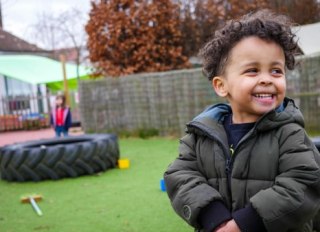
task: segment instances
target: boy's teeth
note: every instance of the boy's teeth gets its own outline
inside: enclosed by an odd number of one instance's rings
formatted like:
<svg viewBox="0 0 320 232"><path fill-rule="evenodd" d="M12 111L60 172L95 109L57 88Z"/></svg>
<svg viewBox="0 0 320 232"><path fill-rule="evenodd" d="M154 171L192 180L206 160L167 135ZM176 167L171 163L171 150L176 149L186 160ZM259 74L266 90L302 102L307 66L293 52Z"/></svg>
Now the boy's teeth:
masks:
<svg viewBox="0 0 320 232"><path fill-rule="evenodd" d="M272 94L255 94L256 97L263 98L271 98L272 96Z"/></svg>

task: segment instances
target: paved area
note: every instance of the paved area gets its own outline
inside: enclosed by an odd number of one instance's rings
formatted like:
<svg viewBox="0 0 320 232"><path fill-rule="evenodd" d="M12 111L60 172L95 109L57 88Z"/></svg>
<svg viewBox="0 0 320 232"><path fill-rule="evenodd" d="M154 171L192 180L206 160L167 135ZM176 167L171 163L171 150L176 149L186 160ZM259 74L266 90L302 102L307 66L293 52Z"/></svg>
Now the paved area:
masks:
<svg viewBox="0 0 320 232"><path fill-rule="evenodd" d="M0 146L2 146L15 143L28 141L32 140L36 140L48 138L54 138L55 134L53 129L49 128L47 129L36 130L28 131L21 131L5 132L1 132L0 135ZM69 131L70 136L83 134L83 131L79 128L71 128Z"/></svg>

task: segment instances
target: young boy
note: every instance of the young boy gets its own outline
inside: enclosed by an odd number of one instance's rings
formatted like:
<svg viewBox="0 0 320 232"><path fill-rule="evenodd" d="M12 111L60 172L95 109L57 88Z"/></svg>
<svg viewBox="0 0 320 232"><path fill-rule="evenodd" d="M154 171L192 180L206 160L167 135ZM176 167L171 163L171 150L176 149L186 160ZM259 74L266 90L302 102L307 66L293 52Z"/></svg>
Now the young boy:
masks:
<svg viewBox="0 0 320 232"><path fill-rule="evenodd" d="M211 82L216 94L228 100L229 104L220 104L209 107L187 125L187 134L181 140L179 157L170 165L164 176L168 194L174 209L179 215L198 231L223 232L259 232L312 231L312 219L320 208L320 160L318 152L306 134L302 115L291 99L285 97L286 87L285 71L294 68L294 55L297 45L290 28L289 20L285 16L277 15L267 10L262 10L255 13L244 16L238 20L230 21L221 29L217 31L211 41L207 43L201 51L204 62L204 72Z"/></svg>

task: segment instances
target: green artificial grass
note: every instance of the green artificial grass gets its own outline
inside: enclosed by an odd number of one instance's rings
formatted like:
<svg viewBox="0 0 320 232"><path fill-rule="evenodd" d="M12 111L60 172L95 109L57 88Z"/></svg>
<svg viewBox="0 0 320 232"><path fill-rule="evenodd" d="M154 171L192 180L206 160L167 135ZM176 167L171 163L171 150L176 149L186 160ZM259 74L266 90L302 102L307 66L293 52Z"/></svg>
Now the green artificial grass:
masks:
<svg viewBox="0 0 320 232"><path fill-rule="evenodd" d="M130 169L114 169L92 176L84 176L76 178L68 178L56 181L51 181L16 183L0 181L0 232L39 232L43 231L56 232L140 232L148 231L167 232L190 232L194 230L174 213L166 193L160 190L160 180L169 163L173 161L178 154L178 140L166 138L136 139L119 139L121 157L130 159ZM33 210L30 204L20 204L20 197L34 193L41 194L44 199L38 204L43 212L43 217L38 216Z"/></svg>

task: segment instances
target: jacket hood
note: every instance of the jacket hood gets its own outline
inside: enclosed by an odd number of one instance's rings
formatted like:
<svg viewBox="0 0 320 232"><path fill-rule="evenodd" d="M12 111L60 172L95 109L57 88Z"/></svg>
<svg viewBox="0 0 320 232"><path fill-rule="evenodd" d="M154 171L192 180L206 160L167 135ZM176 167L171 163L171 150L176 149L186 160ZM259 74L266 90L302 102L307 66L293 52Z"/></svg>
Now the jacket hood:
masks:
<svg viewBox="0 0 320 232"><path fill-rule="evenodd" d="M272 130L280 127L285 124L292 123L296 123L303 127L304 127L304 120L302 114L292 99L285 98L282 104L277 108L267 113L260 118L256 123L255 128L259 131L263 131ZM233 112L229 104L220 103L220 104L212 105L206 109L200 114L187 124L187 132L192 132L210 134L219 127L223 126L224 118Z"/></svg>

